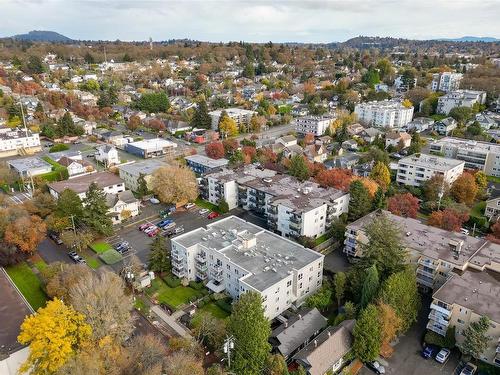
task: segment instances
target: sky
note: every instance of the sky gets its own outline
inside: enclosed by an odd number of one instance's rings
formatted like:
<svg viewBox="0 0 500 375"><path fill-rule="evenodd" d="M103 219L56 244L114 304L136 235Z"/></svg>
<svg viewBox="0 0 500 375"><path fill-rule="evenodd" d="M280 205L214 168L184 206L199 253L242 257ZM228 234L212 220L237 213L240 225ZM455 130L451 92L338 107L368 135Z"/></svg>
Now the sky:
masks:
<svg viewBox="0 0 500 375"><path fill-rule="evenodd" d="M4 37L27 32L31 30L46 30L55 31L74 39L141 41L152 37L154 41L185 38L204 41L291 42L308 42L319 43L341 41L357 36L385 36L418 39L452 38L465 36L500 37L500 0L392 0L270 1L206 0L202 1L186 0L171 1L165 0L81 0L0 0L0 36Z"/></svg>

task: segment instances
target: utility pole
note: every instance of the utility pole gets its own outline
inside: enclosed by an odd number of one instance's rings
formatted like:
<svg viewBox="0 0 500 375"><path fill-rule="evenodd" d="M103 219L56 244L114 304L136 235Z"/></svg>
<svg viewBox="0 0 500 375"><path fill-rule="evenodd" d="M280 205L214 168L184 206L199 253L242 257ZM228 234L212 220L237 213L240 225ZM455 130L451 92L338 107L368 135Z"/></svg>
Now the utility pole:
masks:
<svg viewBox="0 0 500 375"><path fill-rule="evenodd" d="M75 236L76 234L76 230L74 220L74 215L70 215L70 217L72 222L72 226Z"/></svg>
<svg viewBox="0 0 500 375"><path fill-rule="evenodd" d="M234 348L234 338L233 336L229 336L225 341L223 348L224 353L227 353L228 357L228 369L230 369L231 365L231 350L235 349Z"/></svg>

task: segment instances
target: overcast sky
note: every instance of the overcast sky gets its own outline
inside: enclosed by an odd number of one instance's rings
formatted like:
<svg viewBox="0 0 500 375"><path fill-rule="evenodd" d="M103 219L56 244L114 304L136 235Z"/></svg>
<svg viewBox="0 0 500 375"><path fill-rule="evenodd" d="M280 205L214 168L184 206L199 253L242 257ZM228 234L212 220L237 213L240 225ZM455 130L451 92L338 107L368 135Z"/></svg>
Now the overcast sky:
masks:
<svg viewBox="0 0 500 375"><path fill-rule="evenodd" d="M363 0L299 1L218 1L206 0L202 1L96 0L89 1L69 0L0 0L0 36L9 36L34 30L52 30L74 39L131 40L146 40L151 37L155 40L186 38L207 41L240 41L258 42L275 41L320 42L343 41L356 36L387 36L420 39L459 37L466 35L500 37L500 0Z"/></svg>

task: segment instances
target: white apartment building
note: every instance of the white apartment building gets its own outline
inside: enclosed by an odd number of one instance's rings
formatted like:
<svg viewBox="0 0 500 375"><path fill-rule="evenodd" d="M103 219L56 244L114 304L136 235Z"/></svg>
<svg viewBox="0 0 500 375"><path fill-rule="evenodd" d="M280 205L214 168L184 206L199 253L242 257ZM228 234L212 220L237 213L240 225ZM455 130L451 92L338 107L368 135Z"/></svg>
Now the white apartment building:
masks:
<svg viewBox="0 0 500 375"><path fill-rule="evenodd" d="M394 100L385 100L383 101L374 101L356 104L354 112L358 117L359 121L367 125L378 127L391 128L395 128L399 129L402 128L412 120L414 110L414 106L408 107L403 106L401 102Z"/></svg>
<svg viewBox="0 0 500 375"><path fill-rule="evenodd" d="M347 213L349 202L349 194L333 188L324 188L311 181L301 182L288 175L280 174L274 171L249 165L235 170L225 169L205 175L202 179L200 185L201 196L213 204L218 204L222 198L228 203L230 209L240 206L246 210L252 211L263 217L267 218L269 228L286 237L297 237L301 236L314 237L320 236L327 231L332 221L343 213Z"/></svg>
<svg viewBox="0 0 500 375"><path fill-rule="evenodd" d="M139 186L138 180L142 174L146 182L148 189L152 189L151 183L151 179L152 175L158 168L163 167L168 165L161 160L157 159L148 159L148 160L127 164L121 165L118 167L119 173L120 178L124 181L126 186L131 190L136 192L138 190Z"/></svg>
<svg viewBox="0 0 500 375"><path fill-rule="evenodd" d="M490 321L490 326L486 334L490 338L487 347L478 359L500 367L500 285L498 272L475 272L467 271L460 275L453 273L444 284L434 293L428 323L426 328L445 337L447 329L455 326L455 337L458 348L462 345L465 338L464 333L471 323L477 321L483 316L487 316Z"/></svg>
<svg viewBox="0 0 500 375"><path fill-rule="evenodd" d="M228 109L215 110L208 113L212 119L212 130L217 130L220 118L224 111L229 117L235 121L238 126L242 124L249 124L252 116L258 114L255 111L237 108L226 108Z"/></svg>
<svg viewBox="0 0 500 375"><path fill-rule="evenodd" d="M22 128L13 129L8 127L0 126L0 157L4 157L18 155L32 154L41 150L41 146L38 132L34 133L27 129L20 129Z"/></svg>
<svg viewBox="0 0 500 375"><path fill-rule="evenodd" d="M448 93L438 98L437 113L442 114L448 115L451 110L456 107L472 107L475 103L484 104L486 100L486 93L483 91L461 90L455 90Z"/></svg>
<svg viewBox="0 0 500 375"><path fill-rule="evenodd" d="M407 251L407 258L409 263L415 266L416 270L417 281L420 287L425 290L436 290L443 285L450 275L452 271L463 272L467 270L500 272L500 246L484 239L465 235L458 232L451 232L435 227L427 225L416 219L401 217L382 210L377 210L357 220L346 227L344 246L344 253L349 257L359 258L363 257L363 246L368 240L364 229L378 216L384 214L401 229L402 239Z"/></svg>
<svg viewBox="0 0 500 375"><path fill-rule="evenodd" d="M335 118L328 116L303 116L295 119L295 129L297 133L304 134L312 134L318 137L323 135L329 127L331 123Z"/></svg>
<svg viewBox="0 0 500 375"><path fill-rule="evenodd" d="M500 145L493 143L483 142L458 138L447 137L433 141L429 147L430 154L439 154L449 158L461 160L465 162L465 168L481 170L487 175L500 177Z"/></svg>
<svg viewBox="0 0 500 375"><path fill-rule="evenodd" d="M81 199L84 199L89 188L92 183L96 183L98 187L102 189L105 194L116 194L125 191L125 185L123 180L114 174L106 172L100 172L96 173L74 178L69 180L65 180L51 183L48 184L49 191L54 198L58 199L60 194L67 189L74 191Z"/></svg>
<svg viewBox="0 0 500 375"><path fill-rule="evenodd" d="M438 91L447 92L454 91L459 89L460 83L464 75L460 73L448 72L441 73L437 73L433 74L433 79L431 85L431 91Z"/></svg>
<svg viewBox="0 0 500 375"><path fill-rule="evenodd" d="M207 281L207 287L215 292L225 291L235 300L245 292L252 291L259 293L262 297L262 302L266 317L271 320L293 305L298 306L321 286L322 282L324 256L269 231L234 216L230 216L193 231L172 238L171 262L173 274L181 278Z"/></svg>
<svg viewBox="0 0 500 375"><path fill-rule="evenodd" d="M463 172L465 164L465 162L460 160L441 157L433 155L419 154L416 154L403 158L398 161L398 168L396 181L401 184L413 186L420 186L426 181L430 179L435 175L439 175L443 176L444 181L451 185Z"/></svg>

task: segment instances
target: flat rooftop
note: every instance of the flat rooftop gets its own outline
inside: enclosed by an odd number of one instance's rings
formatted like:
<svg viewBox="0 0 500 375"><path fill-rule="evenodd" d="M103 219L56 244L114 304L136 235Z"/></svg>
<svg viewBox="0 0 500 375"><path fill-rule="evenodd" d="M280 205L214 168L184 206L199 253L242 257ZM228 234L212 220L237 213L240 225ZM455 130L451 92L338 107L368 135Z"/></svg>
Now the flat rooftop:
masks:
<svg viewBox="0 0 500 375"><path fill-rule="evenodd" d="M147 139L135 142L128 143L128 145L130 145L141 149L148 150L152 149L155 150L162 149L168 147L177 147L177 144L168 140L167 140L160 138L154 138L152 139Z"/></svg>
<svg viewBox="0 0 500 375"><path fill-rule="evenodd" d="M449 304L458 304L471 310L480 315L485 315L495 322L500 323L500 285L499 278L488 272L481 272L467 271L461 275L455 274L440 288L435 292L433 296L438 299Z"/></svg>
<svg viewBox="0 0 500 375"><path fill-rule="evenodd" d="M298 212L307 211L325 204L330 203L348 193L334 188L324 188L315 182L309 181L301 182L294 177L271 170L258 167L252 165L248 165L243 167L235 169L226 169L208 174L207 177L213 178L222 182L227 182L235 180L239 186L255 189L267 193L275 198L271 201L275 204L280 204L293 209Z"/></svg>
<svg viewBox="0 0 500 375"><path fill-rule="evenodd" d="M229 115L227 116L235 115L233 116L246 115L250 115L256 113L255 111L245 109L237 108L225 108L227 109L215 110L208 113L211 115L216 116L220 116L224 110L227 114Z"/></svg>
<svg viewBox="0 0 500 375"><path fill-rule="evenodd" d="M52 168L50 164L44 160L38 157L30 157L26 158L9 160L8 163L11 167L20 172L28 171L32 169Z"/></svg>
<svg viewBox="0 0 500 375"><path fill-rule="evenodd" d="M2 327L0 330L0 354L9 354L23 347L16 339L20 332L20 326L26 316L31 314L32 310L11 283L2 268L0 271L0 319Z"/></svg>
<svg viewBox="0 0 500 375"><path fill-rule="evenodd" d="M400 217L387 211L375 211L367 215L348 225L348 229L358 230L362 230L379 215L383 212L398 226L401 227L402 239L407 248L414 250L427 257L432 259L445 261L453 264L459 267L463 267L467 262L476 263L478 266L498 261L500 257L500 245L492 243L486 240L470 236L457 232L452 232L431 226L429 226L416 219ZM451 250L450 245L450 241L461 242L462 246L459 254Z"/></svg>
<svg viewBox="0 0 500 375"><path fill-rule="evenodd" d="M487 152L491 152L500 153L500 146L499 144L477 141L451 137L446 137L439 140L432 142L431 145L436 144L452 146L459 148L463 150L479 150Z"/></svg>
<svg viewBox="0 0 500 375"><path fill-rule="evenodd" d="M156 170L161 167L169 165L161 160L157 159L150 159L141 161L129 164L118 166L118 169L128 173L134 176L141 174L148 175L152 174Z"/></svg>
<svg viewBox="0 0 500 375"><path fill-rule="evenodd" d="M448 158L432 155L422 154L417 155L413 155L400 159L398 164L405 164L430 169L442 171L447 171L465 163L464 161L455 159Z"/></svg>
<svg viewBox="0 0 500 375"><path fill-rule="evenodd" d="M314 261L323 258L323 255L248 222L235 216L231 216L208 225L204 228L200 228L176 237L171 241L176 242L185 247L190 247L196 245L212 249L226 256L229 260L250 273L242 279L247 284L260 291L265 290L289 275L291 271L300 269ZM242 244L246 241L255 239L255 245L247 248Z"/></svg>
<svg viewBox="0 0 500 375"><path fill-rule="evenodd" d="M209 168L215 168L222 167L228 164L229 162L227 159L223 158L217 159L213 159L209 157L202 155L197 154L195 155L190 155L185 157L185 159L190 161L196 163L200 164Z"/></svg>

